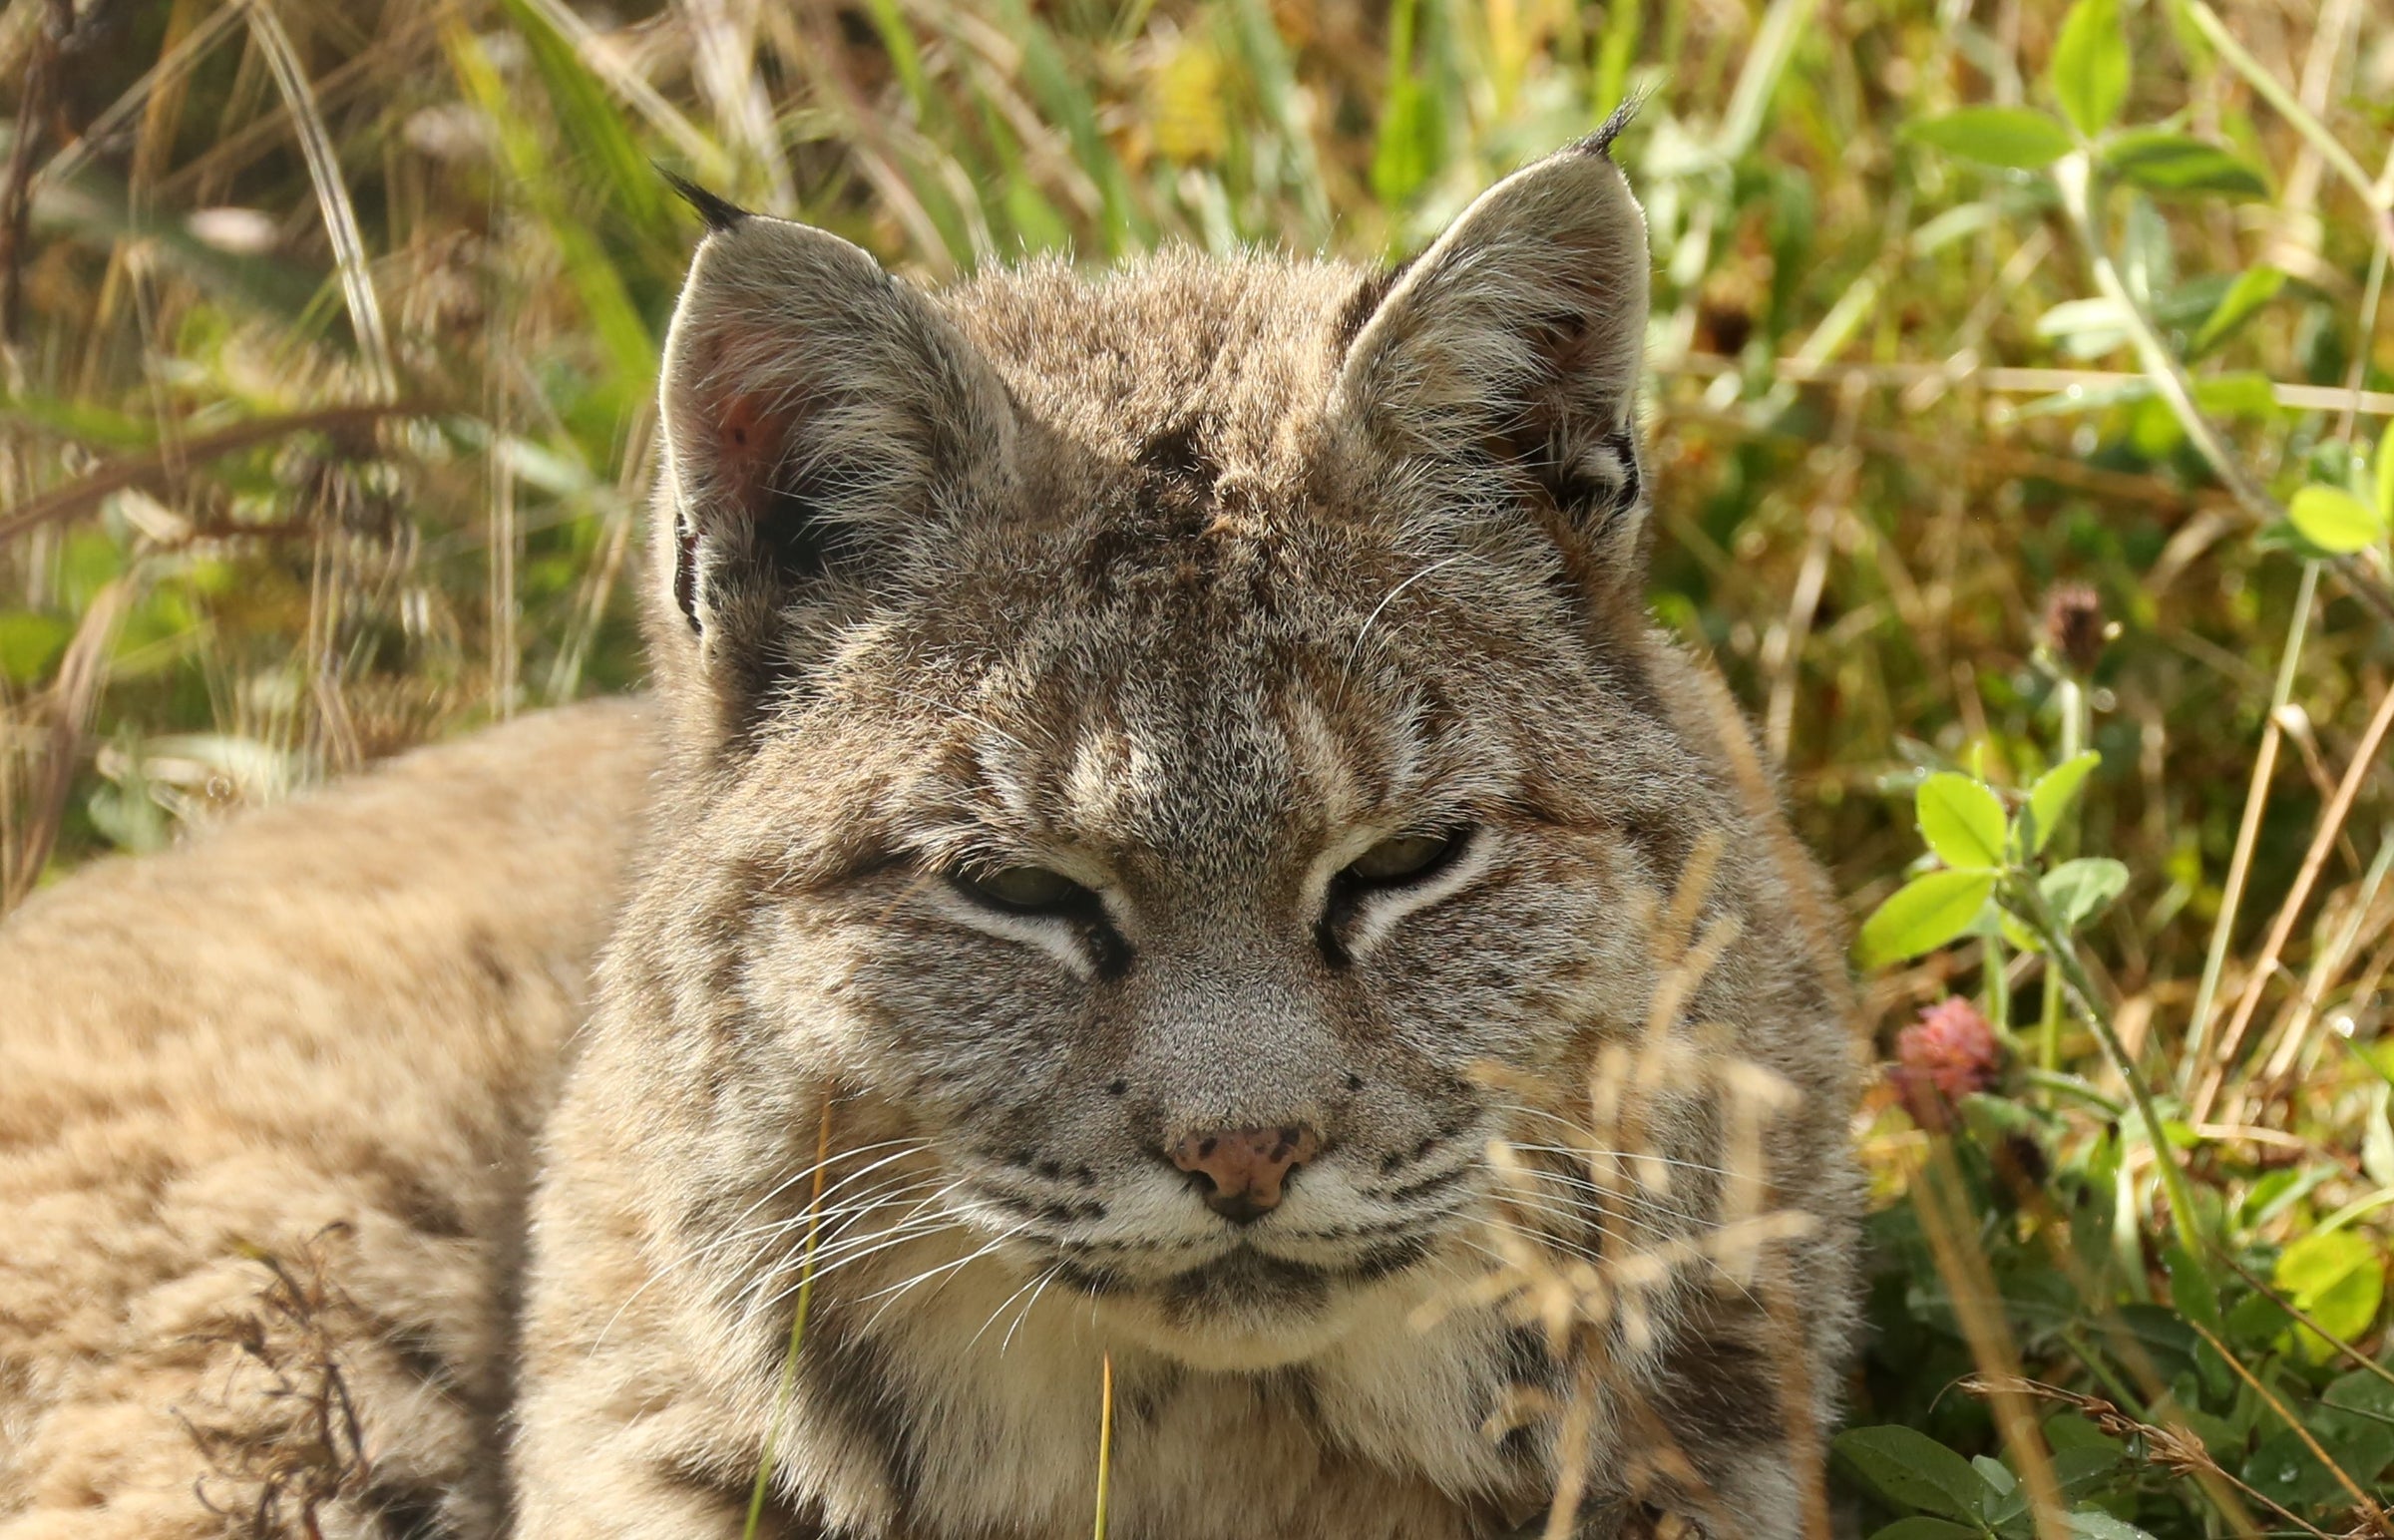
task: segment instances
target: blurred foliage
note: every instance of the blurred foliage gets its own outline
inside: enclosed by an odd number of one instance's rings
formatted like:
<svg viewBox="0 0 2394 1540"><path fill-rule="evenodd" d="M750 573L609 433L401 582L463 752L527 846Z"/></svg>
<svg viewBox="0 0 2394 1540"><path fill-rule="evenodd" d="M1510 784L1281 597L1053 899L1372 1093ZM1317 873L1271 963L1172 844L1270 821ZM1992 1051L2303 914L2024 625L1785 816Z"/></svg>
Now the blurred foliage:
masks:
<svg viewBox="0 0 2394 1540"><path fill-rule="evenodd" d="M2384 981L2394 962L2394 814L2379 709L2394 681L2383 527L2394 502L2394 344L2384 302L2394 203L2394 14L2372 0L1647 0L1583 9L1555 0L809 0L600 5L558 0L13 0L0 15L8 147L0 177L0 908L72 865L486 718L637 682L634 526L648 485L654 352L695 227L650 165L849 235L924 280L1057 248L1092 262L1164 241L1402 255L1497 175L1644 97L1621 154L1648 207L1658 274L1651 351L1657 618L1718 662L1783 764L1796 820L1861 916L1908 892L1869 937L1877 973L1862 1031L1883 1048L1916 1009L1966 994L1990 1024L1993 1069L1952 1093L1875 1092L1860 1136L1882 1192L1872 1348L1837 1468L1901 1535L2388 1533L2367 1506L2394 1452L2382 1310L2394 1155ZM2000 848L2040 774L2094 753L2047 836Z"/></svg>

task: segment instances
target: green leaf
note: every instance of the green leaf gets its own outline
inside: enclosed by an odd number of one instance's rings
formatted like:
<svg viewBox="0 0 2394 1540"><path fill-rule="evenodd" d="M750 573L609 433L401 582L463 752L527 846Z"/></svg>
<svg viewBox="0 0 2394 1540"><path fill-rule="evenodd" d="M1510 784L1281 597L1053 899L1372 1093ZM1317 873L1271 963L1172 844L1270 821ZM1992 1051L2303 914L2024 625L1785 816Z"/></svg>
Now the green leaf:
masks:
<svg viewBox="0 0 2394 1540"><path fill-rule="evenodd" d="M1993 872L1937 871L1915 879L1893 894L1861 926L1856 955L1862 966L1873 967L1919 955L1946 944L1969 928L1993 890L1996 878Z"/></svg>
<svg viewBox="0 0 2394 1540"><path fill-rule="evenodd" d="M2083 134L2094 138L2112 125L2125 101L2130 81L2130 60L2115 0L2078 0L2064 21L2051 62L2051 82L2065 113Z"/></svg>
<svg viewBox="0 0 2394 1540"><path fill-rule="evenodd" d="M2335 555L2346 555L2370 548L2386 537L2387 521L2343 489L2315 483L2298 490L2288 505L2288 515L2296 530L2318 548Z"/></svg>
<svg viewBox="0 0 2394 1540"><path fill-rule="evenodd" d="M2342 1487L2295 1430L2283 1427L2264 1439L2245 1460L2240 1479L2271 1501L2301 1510L2333 1500Z"/></svg>
<svg viewBox="0 0 2394 1540"><path fill-rule="evenodd" d="M2071 1532L2082 1540L2154 1540L2153 1536L2141 1527L2118 1518L2100 1509L2088 1508L2071 1513L2067 1518Z"/></svg>
<svg viewBox="0 0 2394 1540"><path fill-rule="evenodd" d="M2057 1483L2064 1498L2074 1497L2100 1484L2122 1464L2123 1455L2118 1446L2107 1444L2054 1449L2052 1457Z"/></svg>
<svg viewBox="0 0 2394 1540"><path fill-rule="evenodd" d="M2238 275L2203 322L2190 346L2194 354L2201 354L2222 341L2281 291L2287 276L2280 270L2260 263Z"/></svg>
<svg viewBox="0 0 2394 1540"><path fill-rule="evenodd" d="M2321 1397L2323 1404L2354 1415L2364 1420L2394 1428L2394 1385L2369 1369L2356 1369L2337 1378L2327 1386Z"/></svg>
<svg viewBox="0 0 2394 1540"><path fill-rule="evenodd" d="M2001 802L1989 788L1965 775L1941 771L1924 779L1915 799L1918 826L1929 847L1946 866L1957 871L1992 871L2002 867L2006 820Z"/></svg>
<svg viewBox="0 0 2394 1540"><path fill-rule="evenodd" d="M1873 1532L1869 1540L1972 1540L1981 1534L1980 1530L1940 1518L1916 1515L1898 1520Z"/></svg>
<svg viewBox="0 0 2394 1540"><path fill-rule="evenodd" d="M2042 853L2088 777L2101 764L2101 754L2089 750L2051 768L2030 787L2023 821L2034 838L2028 854Z"/></svg>
<svg viewBox="0 0 2394 1540"><path fill-rule="evenodd" d="M2063 301L2049 308L2034 323L2037 336L2059 340L2072 356L2083 358L2098 357L2125 343L2129 321L2119 305L2110 299L2098 297Z"/></svg>
<svg viewBox="0 0 2394 1540"><path fill-rule="evenodd" d="M2196 381L2194 394L2197 406L2208 414L2251 419L2267 419L2278 411L2273 385L2266 376L2251 370L2205 376Z"/></svg>
<svg viewBox="0 0 2394 1540"><path fill-rule="evenodd" d="M1094 100L1065 55L1050 24L1021 0L1000 0L993 9L998 26L1019 48L1019 74L1051 124L1062 131L1075 159L1100 193L1108 249L1119 248L1132 230L1133 215L1123 164L1105 135ZM1269 84L1259 79L1253 83L1260 93L1268 92Z"/></svg>
<svg viewBox="0 0 2394 1540"><path fill-rule="evenodd" d="M2074 932L2096 916L2125 890L2131 874L2123 863L2109 858L2083 858L2062 864L2040 880L2040 890L2065 932Z"/></svg>
<svg viewBox="0 0 2394 1540"><path fill-rule="evenodd" d="M2386 1413L2385 1382L2363 1371L2354 1371L2331 1384L2322 1398L2322 1404L2306 1421L2332 1459L2349 1474L2368 1486L2379 1486L2381 1473L2394 1458L2394 1417ZM2375 1404L2355 1404L2339 1397L2355 1395L2374 1398ZM2369 1378L2371 1387L2358 1386L2355 1380Z"/></svg>
<svg viewBox="0 0 2394 1540"><path fill-rule="evenodd" d="M1423 62L1416 58L1417 0L1396 0L1389 13L1389 75L1371 173L1374 193L1387 205L1404 203L1439 168L1445 152L1447 130L1445 93L1423 87Z"/></svg>
<svg viewBox="0 0 2394 1540"><path fill-rule="evenodd" d="M94 444L125 450L146 450L156 447L159 435L155 422L98 403L49 396L37 391L27 390L0 402L0 423L21 423Z"/></svg>
<svg viewBox="0 0 2394 1540"><path fill-rule="evenodd" d="M17 609L0 609L0 679L17 686L33 685L45 677L54 661L62 654L72 636L73 628L66 619L37 611Z"/></svg>
<svg viewBox="0 0 2394 1540"><path fill-rule="evenodd" d="M2122 1441L2105 1434L2089 1419L2076 1411L2062 1410L2050 1415L2045 1424L2045 1433L2057 1456L2086 1452L2107 1457L2112 1465L2117 1465L2125 1456L2125 1446Z"/></svg>
<svg viewBox="0 0 2394 1540"><path fill-rule="evenodd" d="M2035 170L2051 164L2074 147L2070 133L2050 116L2029 109L2001 107L1969 107L1909 127L1908 136L1941 151L1984 164L2020 170Z"/></svg>
<svg viewBox="0 0 2394 1540"><path fill-rule="evenodd" d="M2202 1265L2182 1247L2173 1243L2165 1249L2164 1260L2170 1283L2171 1300L2184 1318L2203 1328L2214 1336L2223 1336L2225 1332L2216 1285Z"/></svg>
<svg viewBox="0 0 2394 1540"><path fill-rule="evenodd" d="M2223 148L2192 137L2156 129L2129 133L2114 141L2105 153L2106 164L2117 175L2150 192L2181 194L2217 193L2258 196L2268 192L2267 183L2258 171Z"/></svg>
<svg viewBox="0 0 2394 1540"><path fill-rule="evenodd" d="M2227 1312L2225 1318L2231 1342L2264 1349L2282 1336L2292 1323L2292 1318L2269 1296L2254 1294L2247 1296Z"/></svg>
<svg viewBox="0 0 2394 1540"><path fill-rule="evenodd" d="M1898 1505L1949 1519L1970 1521L1993 1494L1983 1476L1961 1456L1914 1429L1896 1424L1851 1429L1835 1437L1831 1448L1883 1497ZM1917 1540L1926 1540L1937 1531L1914 1530Z"/></svg>
<svg viewBox="0 0 2394 1540"><path fill-rule="evenodd" d="M2273 1282L2279 1291L2330 1335L2348 1342L2361 1338L2374 1322L2383 1299L2386 1263L2366 1238L2348 1230L2308 1234L2289 1244L2273 1268ZM2298 1333L2314 1358L2325 1358L2333 1347L2305 1328Z"/></svg>

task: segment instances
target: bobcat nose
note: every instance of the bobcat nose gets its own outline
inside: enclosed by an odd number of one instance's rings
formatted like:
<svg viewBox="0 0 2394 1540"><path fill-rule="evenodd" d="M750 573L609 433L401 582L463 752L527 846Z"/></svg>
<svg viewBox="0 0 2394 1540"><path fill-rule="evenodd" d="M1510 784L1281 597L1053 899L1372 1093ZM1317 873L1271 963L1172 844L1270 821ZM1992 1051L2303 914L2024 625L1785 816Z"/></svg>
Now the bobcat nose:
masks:
<svg viewBox="0 0 2394 1540"><path fill-rule="evenodd" d="M1315 1130L1302 1124L1273 1127L1199 1131L1182 1138L1168 1151L1176 1167L1211 1182L1204 1200L1215 1212L1237 1224L1252 1223L1281 1203L1284 1182L1291 1169L1315 1157L1321 1141Z"/></svg>

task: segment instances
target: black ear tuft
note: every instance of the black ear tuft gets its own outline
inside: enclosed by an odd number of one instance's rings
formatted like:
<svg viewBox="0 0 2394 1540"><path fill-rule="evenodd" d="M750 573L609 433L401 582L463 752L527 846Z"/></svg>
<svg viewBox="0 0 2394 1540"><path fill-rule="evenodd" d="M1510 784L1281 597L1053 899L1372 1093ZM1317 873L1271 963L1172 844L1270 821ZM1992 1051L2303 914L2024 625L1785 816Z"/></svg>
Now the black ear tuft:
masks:
<svg viewBox="0 0 2394 1540"><path fill-rule="evenodd" d="M1625 131L1634 120L1644 104L1645 94L1641 93L1620 103L1597 130L1567 148L1578 153L1609 159L1612 146L1621 133Z"/></svg>
<svg viewBox="0 0 2394 1540"><path fill-rule="evenodd" d="M719 233L729 231L751 216L751 212L661 166L655 168L678 195L692 207L711 232Z"/></svg>

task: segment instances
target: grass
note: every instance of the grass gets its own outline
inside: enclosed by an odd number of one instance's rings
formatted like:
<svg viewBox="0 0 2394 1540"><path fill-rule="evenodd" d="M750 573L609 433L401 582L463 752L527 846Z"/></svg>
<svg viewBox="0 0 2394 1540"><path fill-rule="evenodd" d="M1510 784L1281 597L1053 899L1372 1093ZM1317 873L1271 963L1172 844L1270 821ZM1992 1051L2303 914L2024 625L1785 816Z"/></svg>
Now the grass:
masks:
<svg viewBox="0 0 2394 1540"><path fill-rule="evenodd" d="M689 10L535 1L11 0L0 13L0 910L72 866L473 723L636 682L629 542L648 481L655 344L695 230L649 163L849 235L926 280L1049 248L1097 261L1162 240L1402 254L1493 177L1646 95L1622 155L1650 210L1658 268L1651 354L1656 615L1717 663L1749 711L1873 954L1857 1049L1899 1061L1856 1132L1876 1185L1873 1339L1833 1468L1843 1521L1929 1536L2383 1534L2394 1433L2384 1303L2394 1159L2386 978L2394 966L2394 627L2376 499L2393 461L2394 15L2368 1L1660 0L1583 9L1554 1L916 0ZM2072 794L2040 811L2029 791L2084 750L2101 756Z"/></svg>

